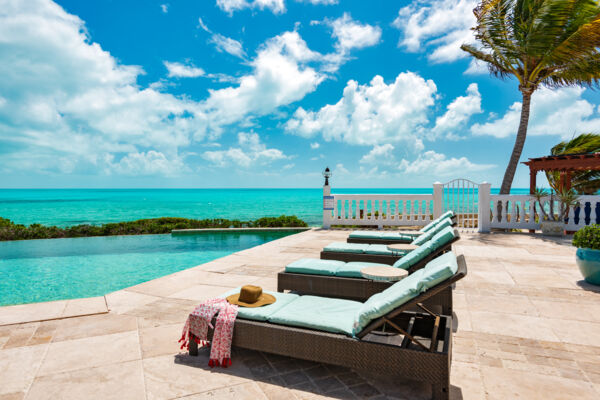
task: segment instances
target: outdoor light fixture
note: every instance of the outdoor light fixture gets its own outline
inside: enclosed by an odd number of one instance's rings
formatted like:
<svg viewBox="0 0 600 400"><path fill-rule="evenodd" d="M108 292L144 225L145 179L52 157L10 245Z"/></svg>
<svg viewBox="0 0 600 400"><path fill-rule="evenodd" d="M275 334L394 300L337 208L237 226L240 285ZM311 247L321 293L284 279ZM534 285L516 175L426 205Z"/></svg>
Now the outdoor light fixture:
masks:
<svg viewBox="0 0 600 400"><path fill-rule="evenodd" d="M328 186L329 184L328 180L332 175L332 173L328 167L327 166L323 173L323 175L325 178L325 186Z"/></svg>

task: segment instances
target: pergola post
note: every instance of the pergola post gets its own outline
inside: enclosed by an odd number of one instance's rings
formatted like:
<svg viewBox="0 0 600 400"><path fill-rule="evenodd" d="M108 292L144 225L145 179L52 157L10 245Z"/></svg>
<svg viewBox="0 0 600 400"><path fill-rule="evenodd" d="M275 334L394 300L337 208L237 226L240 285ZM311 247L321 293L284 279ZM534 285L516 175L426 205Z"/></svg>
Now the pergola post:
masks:
<svg viewBox="0 0 600 400"><path fill-rule="evenodd" d="M535 194L536 188L537 169L532 168L532 166L528 166L530 167L530 193L531 195ZM531 229L530 228L529 233L535 233L535 229Z"/></svg>
<svg viewBox="0 0 600 400"><path fill-rule="evenodd" d="M537 170L533 169L530 165L530 194L535 194L536 186L536 184Z"/></svg>

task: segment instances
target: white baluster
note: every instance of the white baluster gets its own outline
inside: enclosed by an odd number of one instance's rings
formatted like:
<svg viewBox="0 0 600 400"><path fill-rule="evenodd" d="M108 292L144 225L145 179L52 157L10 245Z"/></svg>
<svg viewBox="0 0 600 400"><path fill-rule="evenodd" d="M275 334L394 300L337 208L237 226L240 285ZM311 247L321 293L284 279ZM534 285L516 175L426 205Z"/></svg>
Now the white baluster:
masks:
<svg viewBox="0 0 600 400"><path fill-rule="evenodd" d="M519 204L515 201L511 201L511 208L512 206L511 213L511 220L510 222L512 227L516 227L517 209L517 204Z"/></svg>
<svg viewBox="0 0 600 400"><path fill-rule="evenodd" d="M386 203L387 212L386 215L386 220L390 221L391 213L390 200L387 200Z"/></svg>

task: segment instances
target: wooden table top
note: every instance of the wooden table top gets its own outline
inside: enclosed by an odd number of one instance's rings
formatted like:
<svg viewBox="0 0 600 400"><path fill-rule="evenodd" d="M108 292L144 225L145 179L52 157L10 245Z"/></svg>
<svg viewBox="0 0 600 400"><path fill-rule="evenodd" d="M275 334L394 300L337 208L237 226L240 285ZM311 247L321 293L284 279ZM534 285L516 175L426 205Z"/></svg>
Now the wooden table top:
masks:
<svg viewBox="0 0 600 400"><path fill-rule="evenodd" d="M399 268L395 268L391 266L387 267L381 266L375 266L373 267L367 267L362 269L361 272L364 278L372 280L387 281L397 281L407 276L409 271Z"/></svg>
<svg viewBox="0 0 600 400"><path fill-rule="evenodd" d="M387 246L389 250L395 251L393 250L411 251L417 249L419 246L408 243L400 243L396 244L390 244Z"/></svg>

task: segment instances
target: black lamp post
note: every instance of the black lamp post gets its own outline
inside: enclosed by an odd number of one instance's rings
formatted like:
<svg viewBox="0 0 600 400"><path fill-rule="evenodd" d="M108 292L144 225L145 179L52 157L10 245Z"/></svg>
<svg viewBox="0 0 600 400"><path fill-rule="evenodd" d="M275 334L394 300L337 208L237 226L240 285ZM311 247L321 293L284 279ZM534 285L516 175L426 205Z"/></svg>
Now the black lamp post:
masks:
<svg viewBox="0 0 600 400"><path fill-rule="evenodd" d="M328 167L327 166L323 173L323 175L325 178L325 186L328 186L329 184L328 180L332 175L332 173Z"/></svg>

